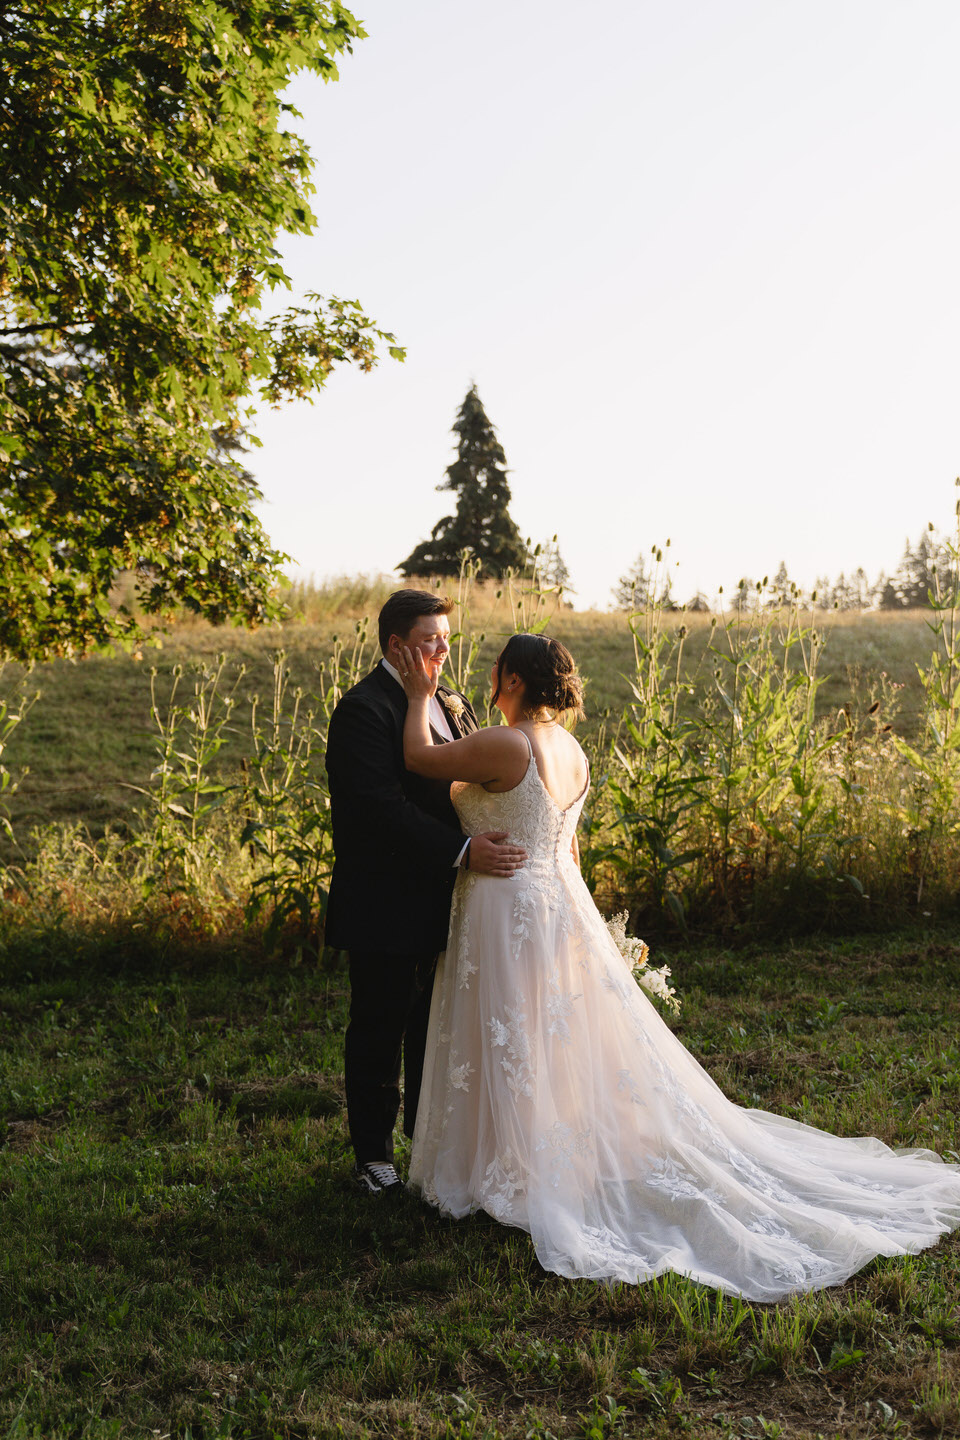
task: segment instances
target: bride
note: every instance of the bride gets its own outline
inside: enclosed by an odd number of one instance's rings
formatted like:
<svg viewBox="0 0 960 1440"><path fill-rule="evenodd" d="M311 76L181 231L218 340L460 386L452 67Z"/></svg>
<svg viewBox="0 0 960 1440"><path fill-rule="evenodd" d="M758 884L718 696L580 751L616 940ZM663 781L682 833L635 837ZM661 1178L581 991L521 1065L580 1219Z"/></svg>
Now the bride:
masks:
<svg viewBox="0 0 960 1440"><path fill-rule="evenodd" d="M492 669L493 701L507 723L447 744L432 743L427 705L437 683L416 652L405 651L405 763L418 774L455 781L451 795L466 834L503 830L528 851L528 862L509 881L461 872L453 896L448 942L435 978L422 1091L411 1156L410 1185L446 1215L459 1218L479 1209L530 1234L541 1265L565 1277L640 1282L669 1269L748 1299L768 1302L843 1281L874 1257L918 1252L960 1223L960 1169L927 1150L892 1150L875 1138L844 1139L771 1113L733 1105L670 1031L634 980L579 874L576 826L590 780L584 754L561 720L582 714L580 682L567 647L543 636L517 635L508 641Z"/></svg>

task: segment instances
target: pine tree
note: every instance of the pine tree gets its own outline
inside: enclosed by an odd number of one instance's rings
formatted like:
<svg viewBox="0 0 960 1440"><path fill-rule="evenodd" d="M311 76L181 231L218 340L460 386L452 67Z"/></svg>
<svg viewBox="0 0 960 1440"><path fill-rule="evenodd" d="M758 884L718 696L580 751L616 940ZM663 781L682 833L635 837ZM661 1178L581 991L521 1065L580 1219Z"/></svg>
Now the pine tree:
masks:
<svg viewBox="0 0 960 1440"><path fill-rule="evenodd" d="M627 572L619 577L612 591L614 609L637 612L659 607L666 611L678 611L681 607L673 595L673 577L664 553L669 550L671 542L668 538L663 547L654 544L649 551L653 563L648 563L643 552L639 554Z"/></svg>
<svg viewBox="0 0 960 1440"><path fill-rule="evenodd" d="M882 570L874 587L874 597L877 607L881 610L894 610L903 608L903 604L893 580L888 578Z"/></svg>
<svg viewBox="0 0 960 1440"><path fill-rule="evenodd" d="M457 497L455 515L442 518L432 530L430 539L420 543L397 568L404 577L457 574L465 549L479 565L479 578L502 578L508 569L523 569L532 559L508 510L511 494L507 479L505 454L474 386L466 394L452 429L458 437L457 458L446 470L446 479L437 489L453 491Z"/></svg>
<svg viewBox="0 0 960 1440"><path fill-rule="evenodd" d="M856 587L852 581L848 581L845 572L840 572L833 586L833 608L843 611L849 611L858 608Z"/></svg>
<svg viewBox="0 0 960 1440"><path fill-rule="evenodd" d="M927 592L930 581L928 565L929 560L927 535L922 535L915 551L911 545L909 539L906 540L903 553L894 579L894 583L903 607L918 607L927 604Z"/></svg>
<svg viewBox="0 0 960 1440"><path fill-rule="evenodd" d="M641 552L626 573L620 576L612 591L614 608L630 612L642 611L648 608L652 602L653 576L648 570L644 554Z"/></svg>
<svg viewBox="0 0 960 1440"><path fill-rule="evenodd" d="M817 598L813 602L817 609L826 611L833 609L833 588L828 576L823 575L815 578L813 594Z"/></svg>
<svg viewBox="0 0 960 1440"><path fill-rule="evenodd" d="M782 559L773 580L773 587L779 597L788 598L791 591L791 583L785 561Z"/></svg>
<svg viewBox="0 0 960 1440"><path fill-rule="evenodd" d="M536 556L536 571L542 583L568 593L575 593L571 583L570 571L563 558L558 543L558 538L555 534L552 538L539 547L539 552Z"/></svg>
<svg viewBox="0 0 960 1440"><path fill-rule="evenodd" d="M748 577L741 577L733 589L733 596L732 605L735 610L743 612L750 612L757 609L757 601L758 591L754 581Z"/></svg>

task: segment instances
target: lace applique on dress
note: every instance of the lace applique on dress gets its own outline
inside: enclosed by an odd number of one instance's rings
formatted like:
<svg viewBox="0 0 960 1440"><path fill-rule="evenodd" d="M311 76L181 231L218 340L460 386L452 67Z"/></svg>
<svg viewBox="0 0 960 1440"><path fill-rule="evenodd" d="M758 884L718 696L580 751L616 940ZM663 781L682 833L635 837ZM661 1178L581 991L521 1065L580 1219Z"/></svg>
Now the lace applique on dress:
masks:
<svg viewBox="0 0 960 1440"><path fill-rule="evenodd" d="M722 1198L714 1189L705 1187L677 1160L663 1156L652 1163L645 1183L652 1188L664 1190L673 1201L686 1200L699 1200L711 1204L722 1204Z"/></svg>
<svg viewBox="0 0 960 1440"><path fill-rule="evenodd" d="M510 1221L516 1198L522 1193L523 1187L514 1156L508 1151L504 1157L495 1157L486 1168L480 1188L483 1207L492 1217L503 1222Z"/></svg>
<svg viewBox="0 0 960 1440"><path fill-rule="evenodd" d="M622 1069L617 1072L617 1090L622 1091L626 1090L629 1094L632 1104L645 1105L646 1103L639 1086L632 1076L629 1069Z"/></svg>
<svg viewBox="0 0 960 1440"><path fill-rule="evenodd" d="M470 958L471 946L471 919L469 910L465 910L460 927L460 942L457 949L457 979L460 989L469 988L470 978L477 973L477 967Z"/></svg>
<svg viewBox="0 0 960 1440"><path fill-rule="evenodd" d="M552 1151L553 1155L550 1164L549 1184L555 1189L559 1187L561 1172L571 1170L574 1166L576 1157L582 1156L590 1150L591 1129L587 1128L578 1132L570 1124L557 1120L552 1127L538 1138L535 1147L536 1152Z"/></svg>
<svg viewBox="0 0 960 1440"><path fill-rule="evenodd" d="M548 1035L558 1038L564 1045L570 1042L569 1019L572 1013L575 1002L581 998L581 994L561 991L559 974L555 973L551 978L549 984L549 992L546 1002L546 1010L550 1020L547 1031Z"/></svg>
<svg viewBox="0 0 960 1440"><path fill-rule="evenodd" d="M448 1078L452 1088L466 1092L469 1088L469 1078L474 1072L474 1067L468 1062L451 1068Z"/></svg>
<svg viewBox="0 0 960 1440"><path fill-rule="evenodd" d="M523 997L519 996L517 1005L505 1007L506 1020L493 1016L488 1021L491 1045L497 1049L505 1048L507 1053L500 1057L500 1065L507 1077L507 1083L514 1096L532 1096L533 1071L530 1063L531 1049L530 1040L524 1029L526 1019Z"/></svg>

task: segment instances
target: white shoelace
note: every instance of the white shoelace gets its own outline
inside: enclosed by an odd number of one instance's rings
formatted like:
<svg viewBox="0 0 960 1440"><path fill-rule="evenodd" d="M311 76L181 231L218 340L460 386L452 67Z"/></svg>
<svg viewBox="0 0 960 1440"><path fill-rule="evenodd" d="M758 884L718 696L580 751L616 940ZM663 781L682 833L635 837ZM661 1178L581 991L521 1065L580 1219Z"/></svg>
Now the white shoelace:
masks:
<svg viewBox="0 0 960 1440"><path fill-rule="evenodd" d="M378 1183L385 1187L399 1183L399 1177L393 1165L389 1162L367 1162L364 1168L371 1173Z"/></svg>

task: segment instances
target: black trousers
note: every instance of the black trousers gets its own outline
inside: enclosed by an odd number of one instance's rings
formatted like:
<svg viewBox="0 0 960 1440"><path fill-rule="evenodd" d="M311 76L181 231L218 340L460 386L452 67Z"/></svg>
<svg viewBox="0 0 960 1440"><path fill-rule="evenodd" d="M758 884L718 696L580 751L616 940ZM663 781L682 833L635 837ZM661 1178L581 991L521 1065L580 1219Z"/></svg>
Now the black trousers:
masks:
<svg viewBox="0 0 960 1440"><path fill-rule="evenodd" d="M345 1041L345 1078L349 1131L357 1162L393 1159L393 1133L401 1103L400 1076L403 1063L403 1128L407 1137L413 1134L422 1077L428 1020L437 955L384 955L378 952L350 951L349 960L351 991L350 1018Z"/></svg>

